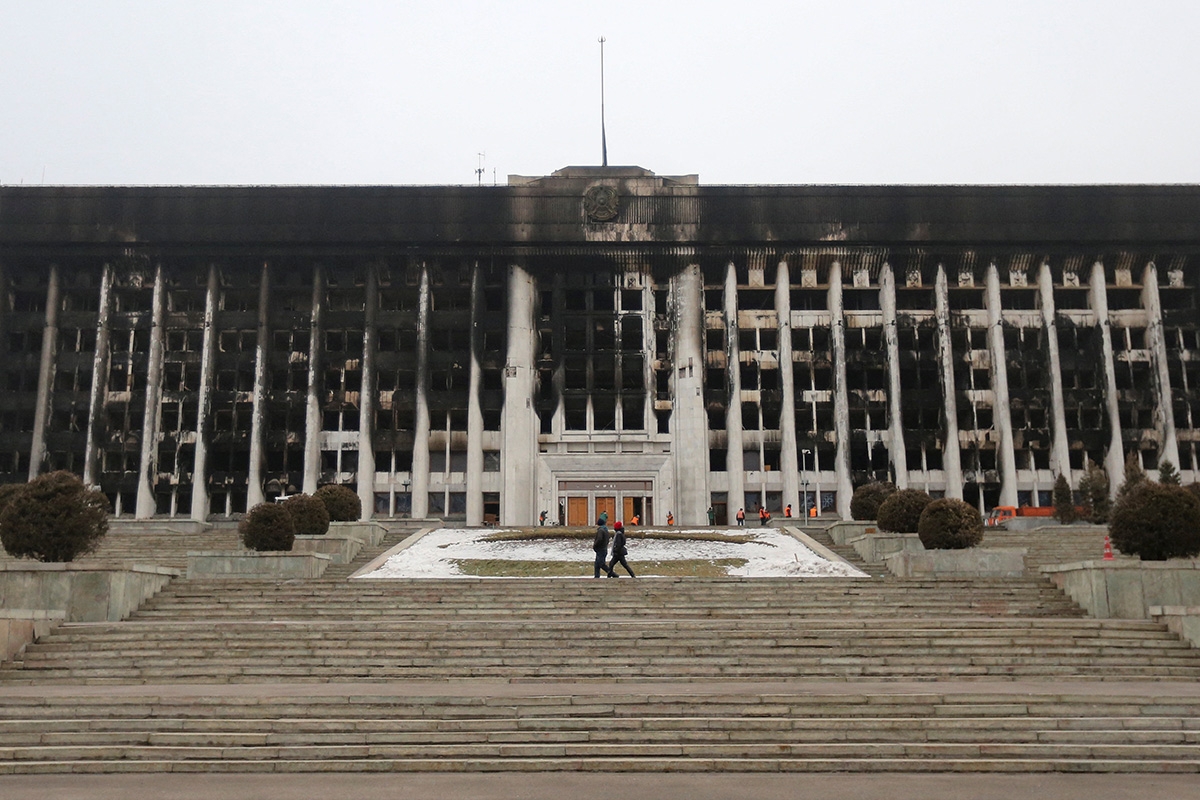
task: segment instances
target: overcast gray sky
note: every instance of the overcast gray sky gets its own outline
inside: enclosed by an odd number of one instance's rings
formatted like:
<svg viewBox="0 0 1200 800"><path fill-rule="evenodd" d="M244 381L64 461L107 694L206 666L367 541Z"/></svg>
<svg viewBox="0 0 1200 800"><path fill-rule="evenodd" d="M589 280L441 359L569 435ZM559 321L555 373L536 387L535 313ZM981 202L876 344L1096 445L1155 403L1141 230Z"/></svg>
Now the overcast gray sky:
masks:
<svg viewBox="0 0 1200 800"><path fill-rule="evenodd" d="M702 183L1200 183L1200 3L1184 0L1028 0L845 0L637 2L597 0L563 2L448 0L435 2L164 0L0 0L0 184L473 184L480 151L488 182L511 173L533 175L600 160L599 35L606 36L609 163L642 165L660 174L699 173Z"/></svg>

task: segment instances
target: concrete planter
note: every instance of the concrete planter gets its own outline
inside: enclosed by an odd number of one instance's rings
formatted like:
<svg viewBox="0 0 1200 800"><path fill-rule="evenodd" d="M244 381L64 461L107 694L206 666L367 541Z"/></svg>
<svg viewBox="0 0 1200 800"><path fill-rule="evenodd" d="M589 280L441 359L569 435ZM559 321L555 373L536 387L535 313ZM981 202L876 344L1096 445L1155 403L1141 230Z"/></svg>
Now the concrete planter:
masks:
<svg viewBox="0 0 1200 800"><path fill-rule="evenodd" d="M869 534L875 534L878 530L877 523L873 521L853 521L849 522L838 522L828 528L828 533L837 545L846 545L852 539Z"/></svg>
<svg viewBox="0 0 1200 800"><path fill-rule="evenodd" d="M886 557L885 562L889 570L898 577L909 578L1007 577L1022 577L1025 572L1024 557L1026 548L976 548L956 550L925 550L921 552L899 552Z"/></svg>
<svg viewBox="0 0 1200 800"><path fill-rule="evenodd" d="M883 562L890 555L902 552L909 552L918 553L926 551L917 534L909 534L876 532L848 540L849 544L854 547L859 556L869 563Z"/></svg>
<svg viewBox="0 0 1200 800"><path fill-rule="evenodd" d="M329 535L335 534L351 536L360 539L364 546L376 547L382 544L387 531L386 527L380 523L371 521L359 521L355 522L330 522Z"/></svg>
<svg viewBox="0 0 1200 800"><path fill-rule="evenodd" d="M1200 560L1180 559L1156 562L1123 559L1114 561L1095 560L1042 567L1042 572L1092 616L1098 618L1149 619L1151 607L1200 605Z"/></svg>
<svg viewBox="0 0 1200 800"><path fill-rule="evenodd" d="M211 552L192 552L188 554L187 577L230 578L248 577L319 578L332 561L332 556L323 553L284 551L258 552L253 551L215 551Z"/></svg>
<svg viewBox="0 0 1200 800"><path fill-rule="evenodd" d="M335 564L343 564L351 562L363 547L363 540L354 535L335 533L331 532L327 534L314 536L296 536L292 552L297 553L319 553L329 555Z"/></svg>

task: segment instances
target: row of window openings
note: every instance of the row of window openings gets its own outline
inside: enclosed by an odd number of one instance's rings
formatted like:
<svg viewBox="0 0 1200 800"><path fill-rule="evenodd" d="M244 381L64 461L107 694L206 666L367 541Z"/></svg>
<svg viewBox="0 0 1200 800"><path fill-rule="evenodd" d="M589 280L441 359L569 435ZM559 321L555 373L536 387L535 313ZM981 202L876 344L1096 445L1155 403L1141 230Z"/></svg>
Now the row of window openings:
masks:
<svg viewBox="0 0 1200 800"><path fill-rule="evenodd" d="M605 288L592 290L582 290L568 289L563 292L563 302L565 310L568 314L574 315L580 312L630 312L643 310L643 291L639 289L622 289ZM554 315L554 290L544 290L540 292L539 303L540 317L549 318ZM668 290L654 290L655 311L657 315L666 316L668 309Z"/></svg>

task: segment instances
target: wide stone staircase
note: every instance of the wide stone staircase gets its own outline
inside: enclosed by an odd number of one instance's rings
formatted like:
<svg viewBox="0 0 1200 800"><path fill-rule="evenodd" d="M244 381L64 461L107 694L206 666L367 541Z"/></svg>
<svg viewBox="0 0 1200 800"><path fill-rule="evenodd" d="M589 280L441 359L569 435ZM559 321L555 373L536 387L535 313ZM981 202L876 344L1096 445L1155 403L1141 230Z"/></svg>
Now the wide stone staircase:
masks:
<svg viewBox="0 0 1200 800"><path fill-rule="evenodd" d="M0 673L0 772L451 770L808 771L1200 771L1200 654L1154 622L1088 619L1044 579L910 581L866 579L375 580L177 580L124 623L65 624Z"/></svg>

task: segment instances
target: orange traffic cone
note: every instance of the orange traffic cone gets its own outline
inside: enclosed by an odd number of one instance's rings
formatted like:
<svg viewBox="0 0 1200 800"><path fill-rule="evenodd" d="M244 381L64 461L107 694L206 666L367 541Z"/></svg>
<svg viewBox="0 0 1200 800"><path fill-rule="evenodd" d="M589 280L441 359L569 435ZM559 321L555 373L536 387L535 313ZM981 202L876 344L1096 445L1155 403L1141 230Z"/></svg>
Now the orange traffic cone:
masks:
<svg viewBox="0 0 1200 800"><path fill-rule="evenodd" d="M1110 539L1108 535L1106 535L1104 545L1103 560L1114 560L1114 557Z"/></svg>

